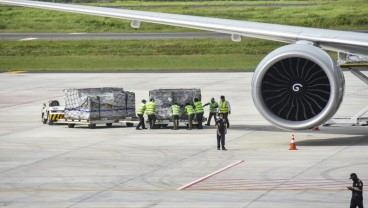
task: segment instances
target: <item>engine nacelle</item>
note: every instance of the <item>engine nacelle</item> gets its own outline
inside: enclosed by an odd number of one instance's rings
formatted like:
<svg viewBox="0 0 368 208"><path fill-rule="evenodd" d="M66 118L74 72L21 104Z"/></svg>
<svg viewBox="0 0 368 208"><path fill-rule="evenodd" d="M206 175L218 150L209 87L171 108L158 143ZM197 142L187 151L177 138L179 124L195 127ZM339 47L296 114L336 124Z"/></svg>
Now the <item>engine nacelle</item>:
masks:
<svg viewBox="0 0 368 208"><path fill-rule="evenodd" d="M338 109L342 101L345 86L345 82L343 74L340 68L337 64L326 52L319 48L312 45L296 44L281 47L268 54L259 64L254 74L252 82L252 90L253 102L263 117L273 124L281 128L291 130L298 130L309 129L321 125L333 116Z"/></svg>

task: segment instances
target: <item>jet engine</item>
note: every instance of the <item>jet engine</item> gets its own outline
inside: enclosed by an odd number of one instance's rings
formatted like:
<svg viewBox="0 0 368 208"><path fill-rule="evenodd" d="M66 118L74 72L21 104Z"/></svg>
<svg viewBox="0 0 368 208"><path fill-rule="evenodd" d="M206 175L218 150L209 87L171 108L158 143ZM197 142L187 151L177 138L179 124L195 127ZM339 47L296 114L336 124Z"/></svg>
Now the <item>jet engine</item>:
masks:
<svg viewBox="0 0 368 208"><path fill-rule="evenodd" d="M287 45L277 49L266 56L259 64L254 74L252 81L252 95L254 104L264 118L273 124L281 128L291 130L298 130L309 129L321 125L333 116L338 109L342 101L345 85L344 77L342 72L336 61L329 56L326 52L319 48L310 44L297 44Z"/></svg>

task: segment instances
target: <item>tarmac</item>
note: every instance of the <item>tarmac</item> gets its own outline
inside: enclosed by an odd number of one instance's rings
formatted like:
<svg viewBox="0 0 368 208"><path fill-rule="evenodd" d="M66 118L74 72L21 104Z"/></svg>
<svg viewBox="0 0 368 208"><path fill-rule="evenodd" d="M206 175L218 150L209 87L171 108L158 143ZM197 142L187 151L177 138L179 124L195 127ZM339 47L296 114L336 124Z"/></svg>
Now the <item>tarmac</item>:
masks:
<svg viewBox="0 0 368 208"><path fill-rule="evenodd" d="M253 73L115 73L36 73L0 74L0 206L36 208L42 207L63 208L110 208L114 207L141 208L221 208L295 208L319 207L328 208L349 207L351 193L346 187L351 186L350 173L354 171L363 182L368 183L368 127L345 125L321 127L319 131L308 130L297 132L290 132L276 128L263 119L254 107L251 97L251 80ZM229 118L231 125L226 136L226 145L227 151L217 150L215 135L216 131L213 125L202 130L189 131L183 128L177 131L162 129L140 131L121 125L117 125L110 128L99 126L95 129L90 129L84 126L69 128L64 125L44 125L41 121L41 105L51 99L62 99L64 88L121 87L136 93L136 104L143 98L148 99L148 90L162 88L201 88L203 101L209 101L213 96L218 102L220 95L225 95L232 108L232 113ZM345 98L336 116L351 116L368 104L368 86L348 72L345 72L346 83ZM298 150L292 151L288 150L291 136L294 133Z"/></svg>

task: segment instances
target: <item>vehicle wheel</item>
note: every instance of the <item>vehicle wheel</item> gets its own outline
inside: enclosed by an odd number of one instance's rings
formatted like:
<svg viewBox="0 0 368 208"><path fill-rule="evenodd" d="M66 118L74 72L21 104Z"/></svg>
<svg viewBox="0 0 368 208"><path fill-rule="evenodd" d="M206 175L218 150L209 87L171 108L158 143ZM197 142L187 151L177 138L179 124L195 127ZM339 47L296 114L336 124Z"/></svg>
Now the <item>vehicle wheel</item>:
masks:
<svg viewBox="0 0 368 208"><path fill-rule="evenodd" d="M168 124L163 124L162 123L161 128L167 128L168 126Z"/></svg>
<svg viewBox="0 0 368 208"><path fill-rule="evenodd" d="M91 129L92 129L96 128L96 124L90 124L87 126Z"/></svg>
<svg viewBox="0 0 368 208"><path fill-rule="evenodd" d="M49 114L48 116L48 123L49 125L53 125L54 123L54 121L49 118Z"/></svg>
<svg viewBox="0 0 368 208"><path fill-rule="evenodd" d="M127 122L126 125L128 127L133 127L134 125L134 123Z"/></svg>
<svg viewBox="0 0 368 208"><path fill-rule="evenodd" d="M107 128L108 127L112 127L112 123L106 123Z"/></svg>
<svg viewBox="0 0 368 208"><path fill-rule="evenodd" d="M44 115L43 113L42 116L42 120L43 124L46 124L47 122L47 117L45 120Z"/></svg>
<svg viewBox="0 0 368 208"><path fill-rule="evenodd" d="M75 126L75 124L68 124L68 128L74 128Z"/></svg>

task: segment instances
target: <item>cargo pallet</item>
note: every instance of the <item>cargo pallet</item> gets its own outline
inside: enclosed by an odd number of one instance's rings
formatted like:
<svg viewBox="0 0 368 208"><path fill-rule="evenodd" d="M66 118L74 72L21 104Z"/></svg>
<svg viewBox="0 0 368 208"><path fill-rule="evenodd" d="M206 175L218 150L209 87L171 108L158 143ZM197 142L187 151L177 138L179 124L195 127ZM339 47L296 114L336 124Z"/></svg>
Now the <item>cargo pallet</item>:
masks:
<svg viewBox="0 0 368 208"><path fill-rule="evenodd" d="M115 120L108 119L90 120L86 120L66 119L60 119L59 118L58 123L63 124L67 124L68 126L68 128L74 128L76 124L77 125L87 125L90 129L94 129L98 125L104 124L108 127L110 127L114 124L124 124L128 127L132 127L139 122L139 118L137 117L125 117L127 118L119 119L113 119Z"/></svg>

